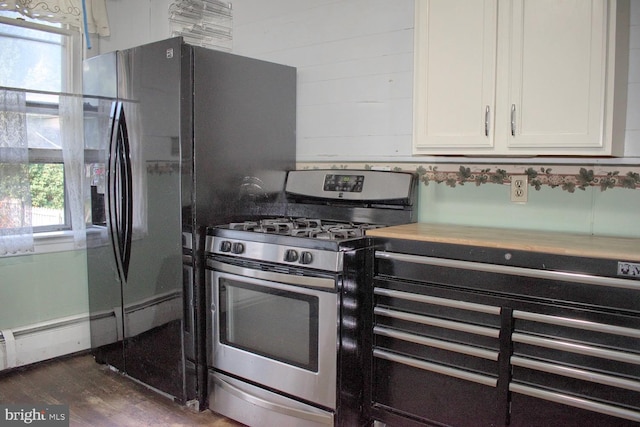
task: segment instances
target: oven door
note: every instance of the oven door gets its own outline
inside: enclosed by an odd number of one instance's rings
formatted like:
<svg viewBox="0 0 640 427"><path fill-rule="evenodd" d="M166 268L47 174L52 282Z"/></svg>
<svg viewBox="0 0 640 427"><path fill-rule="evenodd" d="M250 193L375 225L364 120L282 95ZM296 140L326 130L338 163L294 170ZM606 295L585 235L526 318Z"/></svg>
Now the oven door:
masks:
<svg viewBox="0 0 640 427"><path fill-rule="evenodd" d="M331 409L336 409L337 330L338 324L336 283L335 278L292 275L237 266L208 260L208 276L211 306L211 342L213 350L209 355L209 364L214 370L245 379L252 383Z"/></svg>

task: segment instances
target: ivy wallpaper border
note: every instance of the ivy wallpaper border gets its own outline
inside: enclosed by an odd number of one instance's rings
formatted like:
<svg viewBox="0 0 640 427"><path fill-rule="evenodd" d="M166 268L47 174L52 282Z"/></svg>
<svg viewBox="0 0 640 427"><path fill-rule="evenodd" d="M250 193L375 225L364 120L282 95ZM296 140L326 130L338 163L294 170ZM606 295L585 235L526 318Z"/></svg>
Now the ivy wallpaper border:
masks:
<svg viewBox="0 0 640 427"><path fill-rule="evenodd" d="M558 188L573 194L577 190L584 191L588 188L595 187L603 191L616 188L629 189L640 189L640 166L626 166L622 167L573 165L533 166L501 164L497 165L477 164L456 164L436 163L426 164L404 163L390 163L386 164L378 163L312 163L298 163L297 169L345 169L368 170L388 170L417 172L423 185L442 184L451 187L470 185L480 186L486 184L510 184L513 175L527 175L530 186L539 191L542 187Z"/></svg>

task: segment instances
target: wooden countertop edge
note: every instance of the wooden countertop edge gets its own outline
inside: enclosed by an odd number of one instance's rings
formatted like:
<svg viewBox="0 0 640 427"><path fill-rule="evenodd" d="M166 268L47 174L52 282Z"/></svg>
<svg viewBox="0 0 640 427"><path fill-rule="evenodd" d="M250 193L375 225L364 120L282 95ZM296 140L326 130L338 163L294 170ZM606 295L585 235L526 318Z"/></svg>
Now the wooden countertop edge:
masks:
<svg viewBox="0 0 640 427"><path fill-rule="evenodd" d="M455 244L544 253L592 258L598 258L640 262L640 239L619 237L599 236L577 234L477 227L417 223L368 230L367 235L373 237L393 238L426 242Z"/></svg>

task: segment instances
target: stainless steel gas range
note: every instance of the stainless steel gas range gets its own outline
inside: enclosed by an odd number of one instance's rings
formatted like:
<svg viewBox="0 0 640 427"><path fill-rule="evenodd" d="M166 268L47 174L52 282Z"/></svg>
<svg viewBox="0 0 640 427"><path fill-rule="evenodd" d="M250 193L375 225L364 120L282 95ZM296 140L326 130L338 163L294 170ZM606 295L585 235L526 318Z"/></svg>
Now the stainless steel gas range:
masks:
<svg viewBox="0 0 640 427"><path fill-rule="evenodd" d="M416 199L417 183L415 174L396 172L341 170L305 170L288 172L285 191L287 200L285 215L272 218L261 218L209 228L206 239L206 279L209 306L207 332L209 409L251 426L323 426L360 424L363 383L361 346L362 330L361 307L364 287L370 278L370 241L366 236L367 229L416 221Z"/></svg>

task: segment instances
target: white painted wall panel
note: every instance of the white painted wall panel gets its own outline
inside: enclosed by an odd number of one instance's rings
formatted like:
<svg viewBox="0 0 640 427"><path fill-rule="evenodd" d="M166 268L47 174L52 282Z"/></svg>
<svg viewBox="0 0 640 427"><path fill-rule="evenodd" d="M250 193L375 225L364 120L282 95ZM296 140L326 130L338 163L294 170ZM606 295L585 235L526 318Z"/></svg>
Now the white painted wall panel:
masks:
<svg viewBox="0 0 640 427"><path fill-rule="evenodd" d="M269 13L266 17L258 18L254 11L264 8L266 3L272 12L278 7L270 2L256 0L234 0L234 38L234 49L240 53L248 50L254 52L267 52L291 49L302 46L309 46L354 38L361 38L369 35L389 33L401 29L413 29L413 2L409 0L394 1L382 0L363 0L314 2L284 1L277 2L280 8L278 14ZM261 36L256 38L256 33ZM244 15L248 12L249 16Z"/></svg>
<svg viewBox="0 0 640 427"><path fill-rule="evenodd" d="M300 69L305 72L299 73L298 80L299 83L347 78L374 75L380 74L380 70L384 70L388 73L408 73L413 74L413 52L385 54L379 56L360 58L355 57L342 61L311 66Z"/></svg>
<svg viewBox="0 0 640 427"><path fill-rule="evenodd" d="M406 105L406 100L388 100L384 103L375 102L343 103L332 104L332 108L328 109L323 105L300 107L298 127L298 134L303 133L311 137L371 136L394 135L393 130L411 123L411 115L401 113L410 111L411 105ZM318 147L319 151L324 151L324 147ZM367 151L372 150L369 145Z"/></svg>
<svg viewBox="0 0 640 427"><path fill-rule="evenodd" d="M402 98L403 99L411 98L412 86L410 81L411 73L406 72L402 73L396 73L365 75L333 79L312 81L304 83L305 93L301 94L299 105L319 105L339 102L362 103L380 103L386 100Z"/></svg>
<svg viewBox="0 0 640 427"><path fill-rule="evenodd" d="M280 0L258 1L232 1L233 7L234 15L241 16L243 24L251 24L255 22L263 21L279 17L285 14L295 14L299 12L320 7L324 7L333 3L339 3L343 0L306 0L302 1Z"/></svg>
<svg viewBox="0 0 640 427"><path fill-rule="evenodd" d="M170 29L168 19L168 8L173 0L107 0L106 4L111 33L110 37L100 38L99 45L100 53L125 49L148 43L165 39L170 37Z"/></svg>
<svg viewBox="0 0 640 427"><path fill-rule="evenodd" d="M298 70L298 99L297 154L299 162L337 158L341 159L388 158L411 155L413 68L413 0L389 1L385 0L329 1L300 2L293 0L279 0L266 6L259 0L234 0L234 52L240 54L295 66ZM274 7L280 7L280 14L274 13Z"/></svg>

